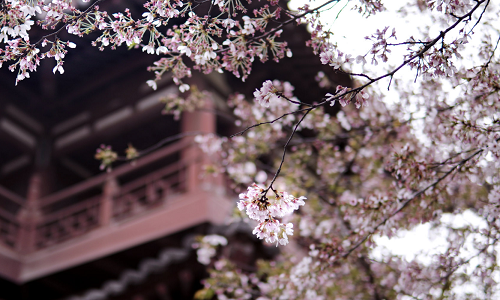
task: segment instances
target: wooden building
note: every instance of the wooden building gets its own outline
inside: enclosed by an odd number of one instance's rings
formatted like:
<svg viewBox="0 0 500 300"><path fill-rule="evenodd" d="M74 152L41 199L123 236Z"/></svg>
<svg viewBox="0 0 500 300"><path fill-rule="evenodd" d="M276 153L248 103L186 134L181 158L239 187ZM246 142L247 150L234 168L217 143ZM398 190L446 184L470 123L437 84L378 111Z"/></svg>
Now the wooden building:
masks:
<svg viewBox="0 0 500 300"><path fill-rule="evenodd" d="M201 178L204 157L193 142L193 136L178 139L130 163L119 164L110 172L102 172L93 156L100 143L108 143L118 150L124 150L130 141L139 149L145 149L165 138L184 132L216 132L216 118L212 113L198 112L183 116L180 122L161 114L162 104L157 100L177 87L167 85L155 93L143 83L150 75L145 69L152 59L139 52L118 51L101 54L90 48L67 56L66 76L54 76L50 71L50 62L43 62L40 72L15 87L13 77L3 69L0 102L0 275L0 299L58 299L90 289L101 289L107 280L113 283L130 281L126 286L142 281L156 269L176 269L167 284L158 284L153 288L154 294L171 296L163 299L184 299L199 284L204 268L198 264L186 237L207 232L211 224L222 224L232 205L222 181L213 177Z"/></svg>

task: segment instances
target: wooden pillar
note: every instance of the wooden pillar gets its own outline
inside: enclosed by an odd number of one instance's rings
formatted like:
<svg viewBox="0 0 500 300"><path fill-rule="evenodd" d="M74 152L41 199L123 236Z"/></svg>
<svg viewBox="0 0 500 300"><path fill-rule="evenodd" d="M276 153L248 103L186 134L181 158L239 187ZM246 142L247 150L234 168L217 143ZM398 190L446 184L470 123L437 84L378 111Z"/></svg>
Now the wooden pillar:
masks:
<svg viewBox="0 0 500 300"><path fill-rule="evenodd" d="M107 179L104 185L100 209L100 220L99 222L101 226L105 226L109 224L113 216L113 199L118 195L119 191L119 187L116 178L112 177Z"/></svg>
<svg viewBox="0 0 500 300"><path fill-rule="evenodd" d="M203 134L216 134L216 117L212 110L214 106L211 100L207 100L204 109L192 112L184 112L182 116L182 133L196 132ZM203 171L202 167L207 161L207 159L199 148L194 142L194 136L188 136L183 139L185 139L193 142L193 145L183 150L182 155L182 160L189 164L186 171L186 188L188 192L195 191L201 187L200 177Z"/></svg>
<svg viewBox="0 0 500 300"><path fill-rule="evenodd" d="M17 216L19 224L19 231L16 243L16 248L18 252L23 254L33 252L36 248L36 228L42 219L42 216L39 204L39 200L41 196L43 176L40 172L35 172L30 179L27 197L27 201L25 206L21 208Z"/></svg>

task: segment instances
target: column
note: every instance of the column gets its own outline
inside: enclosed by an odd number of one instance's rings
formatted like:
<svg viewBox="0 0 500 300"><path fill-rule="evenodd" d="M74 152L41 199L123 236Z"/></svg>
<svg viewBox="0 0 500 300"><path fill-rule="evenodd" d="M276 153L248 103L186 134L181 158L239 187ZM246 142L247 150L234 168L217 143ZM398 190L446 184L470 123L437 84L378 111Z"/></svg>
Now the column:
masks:
<svg viewBox="0 0 500 300"><path fill-rule="evenodd" d="M16 249L23 254L33 252L36 248L36 228L42 219L41 211L39 205L39 201L42 189L42 181L43 175L39 172L35 172L30 179L27 196L27 200L26 204L18 213L17 217L20 227L19 226L18 238L16 242Z"/></svg>
<svg viewBox="0 0 500 300"><path fill-rule="evenodd" d="M104 185L100 209L100 218L99 220L100 226L106 226L110 223L113 216L113 199L118 195L119 191L119 187L116 178L111 177L106 180Z"/></svg>
<svg viewBox="0 0 500 300"><path fill-rule="evenodd" d="M213 111L214 105L210 98L203 109L192 112L184 112L182 116L182 124L181 129L183 133L198 132L201 134L216 134L216 117ZM192 142L191 146L182 151L182 160L188 164L186 178L186 188L188 192L195 191L201 188L202 183L200 180L203 170L202 168L204 164L209 163L208 159L194 142L194 135L183 138ZM198 80L194 80L190 83L197 86L201 91L203 88L203 83L198 77Z"/></svg>

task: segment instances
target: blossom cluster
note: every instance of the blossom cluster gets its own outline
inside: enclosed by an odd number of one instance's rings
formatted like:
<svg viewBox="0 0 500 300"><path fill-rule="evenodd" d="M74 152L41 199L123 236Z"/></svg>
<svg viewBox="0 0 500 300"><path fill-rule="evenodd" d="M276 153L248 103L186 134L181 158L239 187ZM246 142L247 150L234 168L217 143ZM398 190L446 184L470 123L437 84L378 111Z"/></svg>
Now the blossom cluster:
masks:
<svg viewBox="0 0 500 300"><path fill-rule="evenodd" d="M254 94L255 100L261 105L264 107L269 107L271 101L277 101L279 97L276 93L279 91L276 88L270 80L266 80L263 84L262 88L255 91Z"/></svg>
<svg viewBox="0 0 500 300"><path fill-rule="evenodd" d="M281 218L287 215L291 214L305 204L306 197L302 196L298 198L285 192L275 192L274 199L269 199L266 194L266 190L254 183L248 187L247 192L239 195L240 200L237 205L240 211L244 210L250 219L260 222L254 229L253 232L259 239L265 239L266 242L284 245L288 244L288 236L293 234L293 223L284 224L279 222L276 218Z"/></svg>
<svg viewBox="0 0 500 300"><path fill-rule="evenodd" d="M102 144L96 151L95 155L95 159L99 160L101 162L100 167L101 170L107 169L109 172L111 169L111 165L117 160L118 156L116 152L112 150L111 146L107 146Z"/></svg>
<svg viewBox="0 0 500 300"><path fill-rule="evenodd" d="M63 72L63 61L57 58L64 58L65 49L58 47L47 49L47 43L58 44L58 31L65 30L71 34L81 36L97 32L97 37L91 42L101 50L108 47L113 49L123 45L132 48L141 48L144 53L165 56L157 61L151 69L156 75L154 84L150 82L149 86L155 86L165 72L173 72L173 80L184 92L188 89L182 79L190 76L192 68L206 73L227 71L244 80L250 74L252 62L257 58L263 62L271 58L276 61L292 54L286 42L279 41L282 30L270 30L269 23L280 18L281 8L274 2L254 10L254 18L243 14L247 11L240 1L232 0L215 2L222 13L217 17L199 16L191 2L178 0L169 2L153 0L146 1L142 18L134 18L128 9L111 14L100 10L96 2L82 12L69 1L26 2L15 0L7 0L4 9L0 9L0 40L7 45L4 49L0 48L0 63L11 62L11 70L18 70L17 82L29 77L29 72L35 71L40 59L54 57L57 64L54 70ZM46 35L44 41L30 42L28 33L34 24L33 17L39 18L39 24L43 29L55 31ZM185 22L173 26L171 21L177 18L185 18ZM187 67L183 59L185 57L193 62L193 67ZM37 58L32 53L45 54Z"/></svg>

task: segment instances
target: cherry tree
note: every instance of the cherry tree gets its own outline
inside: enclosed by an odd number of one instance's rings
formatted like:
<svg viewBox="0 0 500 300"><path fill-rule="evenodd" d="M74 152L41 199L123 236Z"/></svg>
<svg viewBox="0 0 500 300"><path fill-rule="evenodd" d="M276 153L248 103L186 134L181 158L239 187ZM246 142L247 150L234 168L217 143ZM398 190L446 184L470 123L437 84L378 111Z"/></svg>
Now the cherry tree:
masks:
<svg viewBox="0 0 500 300"><path fill-rule="evenodd" d="M255 268L244 268L217 254L216 247L227 247L227 240L213 235L202 238L197 246L201 262L210 266L210 276L195 296L199 299L442 299L493 299L500 296L497 251L500 221L500 141L499 60L497 49L500 39L497 3L487 0L414 0L403 3L395 18L419 15L418 34L411 35L388 19L382 28L366 28L366 38L370 46L355 53L338 45L333 31L322 24L322 16L338 4L369 20L385 10L386 0L317 1L306 4L294 11L275 0L251 4L239 0L189 1L145 0L143 16L133 16L128 10L110 15L98 7L101 0L91 1L83 10L70 1L1 0L0 5L0 64L17 73L16 81L27 80L43 59L55 59L54 73L63 73L65 53L78 45L70 40L59 39L62 31L78 36L98 33L92 44L100 49L122 47L139 48L147 55L158 55L158 59L150 68L155 77L147 82L154 90L164 74L170 73L180 95L167 100L166 109L177 115L203 106L204 94L185 81L194 72L228 72L244 81L251 74L254 61L280 60L293 54L283 37L290 24L308 24L312 34L307 42L321 63L352 78L352 86L336 85L323 71L317 74L318 87L331 90L318 99L297 99L292 84L269 78L252 95L233 94L227 102L240 131L229 138L209 135L195 137L200 146L214 161L207 171L227 174L241 194L232 221L247 221L258 239L280 248L281 254L273 261L260 261ZM426 222L447 232L443 251L429 255L430 262L402 257L386 251L382 257L373 257L372 251L380 237L392 237ZM104 169L121 157L104 145L96 154ZM481 221L457 225L444 221L447 217L471 212ZM48 33L37 41L30 40L30 31L38 25ZM130 147L125 160L140 156L142 152Z"/></svg>

